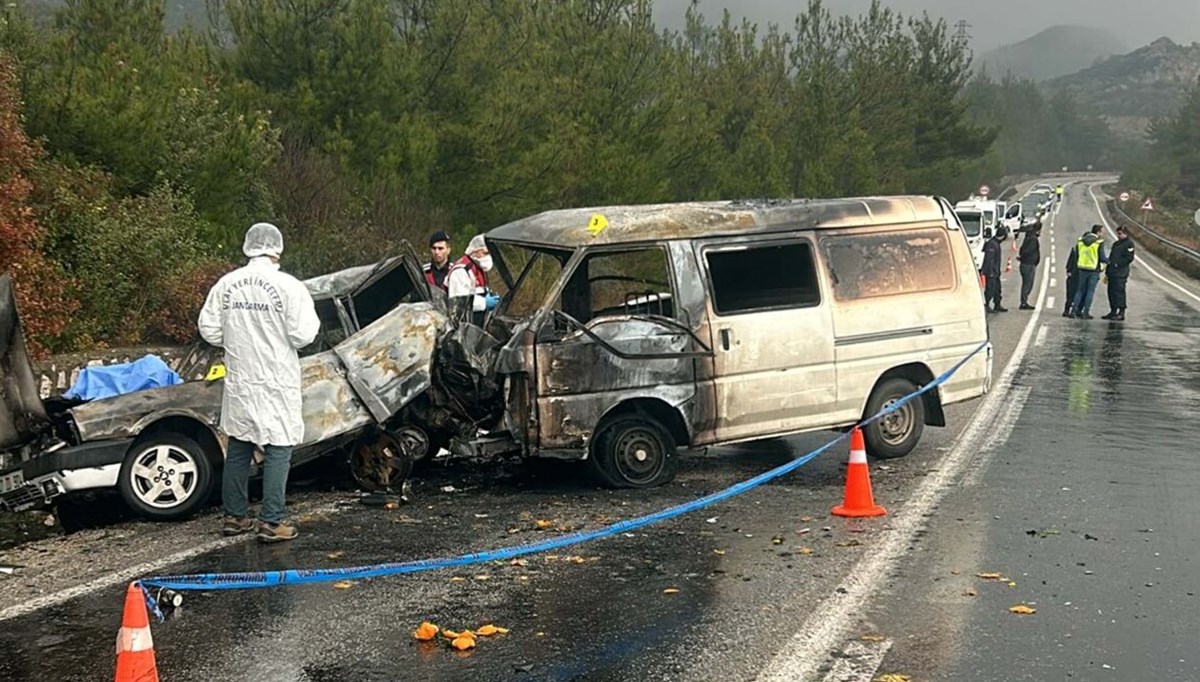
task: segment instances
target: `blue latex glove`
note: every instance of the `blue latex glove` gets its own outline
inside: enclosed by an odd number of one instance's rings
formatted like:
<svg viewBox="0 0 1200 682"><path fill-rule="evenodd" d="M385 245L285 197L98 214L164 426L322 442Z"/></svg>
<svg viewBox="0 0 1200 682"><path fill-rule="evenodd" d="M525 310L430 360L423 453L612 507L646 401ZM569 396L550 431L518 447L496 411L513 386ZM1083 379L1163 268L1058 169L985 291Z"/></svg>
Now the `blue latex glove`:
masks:
<svg viewBox="0 0 1200 682"><path fill-rule="evenodd" d="M493 293L489 293L485 295L485 309L489 311L493 309L497 306L501 299L499 295Z"/></svg>

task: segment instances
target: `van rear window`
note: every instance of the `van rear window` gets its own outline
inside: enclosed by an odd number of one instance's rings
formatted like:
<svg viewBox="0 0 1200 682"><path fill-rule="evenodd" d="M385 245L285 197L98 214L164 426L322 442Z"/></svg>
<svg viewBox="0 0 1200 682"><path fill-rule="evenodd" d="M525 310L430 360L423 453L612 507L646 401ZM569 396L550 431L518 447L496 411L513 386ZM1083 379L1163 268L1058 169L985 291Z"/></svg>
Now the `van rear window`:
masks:
<svg viewBox="0 0 1200 682"><path fill-rule="evenodd" d="M933 229L853 235L828 235L820 239L834 286L835 299L843 301L954 288L956 282L955 271L950 245L944 230Z"/></svg>
<svg viewBox="0 0 1200 682"><path fill-rule="evenodd" d="M713 292L713 304L717 314L733 314L764 310L818 306L821 299L812 248L808 242L795 243L766 245L726 251L706 251L705 255Z"/></svg>

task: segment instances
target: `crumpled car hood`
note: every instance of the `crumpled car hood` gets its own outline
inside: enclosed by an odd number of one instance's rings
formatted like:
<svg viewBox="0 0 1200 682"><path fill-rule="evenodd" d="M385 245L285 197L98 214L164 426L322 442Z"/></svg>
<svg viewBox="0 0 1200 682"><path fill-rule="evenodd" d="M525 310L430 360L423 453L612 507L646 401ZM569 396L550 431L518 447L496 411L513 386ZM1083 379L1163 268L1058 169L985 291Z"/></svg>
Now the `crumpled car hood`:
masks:
<svg viewBox="0 0 1200 682"><path fill-rule="evenodd" d="M386 421L430 386L435 347L447 320L431 303L403 304L328 351L301 359L304 433L301 445L315 444L372 423ZM215 382L194 381L175 386L147 390L85 403L69 410L83 441L136 436L149 422L165 416L188 416L215 427L219 417L224 380Z"/></svg>

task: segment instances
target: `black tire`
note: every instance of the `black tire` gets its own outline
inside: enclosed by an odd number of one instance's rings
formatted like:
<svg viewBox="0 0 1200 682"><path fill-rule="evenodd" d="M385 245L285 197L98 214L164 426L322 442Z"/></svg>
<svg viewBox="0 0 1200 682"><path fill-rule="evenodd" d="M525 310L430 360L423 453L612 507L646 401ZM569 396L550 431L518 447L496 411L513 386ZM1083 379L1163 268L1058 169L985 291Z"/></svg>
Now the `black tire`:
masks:
<svg viewBox="0 0 1200 682"><path fill-rule="evenodd" d="M350 455L349 466L352 477L361 487L370 492L391 492L398 493L413 471L415 453L424 452L428 444L427 437L422 430L407 427L399 432L369 431L363 434L355 444Z"/></svg>
<svg viewBox="0 0 1200 682"><path fill-rule="evenodd" d="M676 473L678 455L675 441L664 427L651 416L639 413L616 416L602 425L594 436L589 454L587 467L604 485L616 488L652 488L671 482Z"/></svg>
<svg viewBox="0 0 1200 682"><path fill-rule="evenodd" d="M187 518L201 508L212 496L215 484L214 467L209 455L195 440L183 434L165 431L138 439L130 448L121 467L117 488L125 503L138 514L150 520L163 521Z"/></svg>
<svg viewBox="0 0 1200 682"><path fill-rule="evenodd" d="M906 456L915 448L923 432L926 417L924 400L919 397L908 402L898 410L870 424L862 430L868 454L879 459L892 459ZM868 400L864 417L870 417L899 399L917 390L916 386L907 379L896 377L882 382L876 387Z"/></svg>

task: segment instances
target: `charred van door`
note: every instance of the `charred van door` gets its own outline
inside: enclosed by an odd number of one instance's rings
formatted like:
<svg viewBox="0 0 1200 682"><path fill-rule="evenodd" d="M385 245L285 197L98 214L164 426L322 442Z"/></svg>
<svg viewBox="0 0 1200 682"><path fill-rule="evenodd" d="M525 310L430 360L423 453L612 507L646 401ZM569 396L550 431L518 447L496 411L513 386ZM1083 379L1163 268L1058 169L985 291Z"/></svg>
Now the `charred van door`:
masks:
<svg viewBox="0 0 1200 682"><path fill-rule="evenodd" d="M637 247L588 251L565 277L560 295L538 329L535 345L535 395L539 450L582 456L600 420L615 407L632 400L650 399L681 411L696 395L694 359L709 352L679 319L677 289L666 249L659 245Z"/></svg>
<svg viewBox="0 0 1200 682"><path fill-rule="evenodd" d="M823 294L812 241L800 235L767 240L707 240L696 245L697 254L705 270L710 301L709 312L714 357L715 441L747 440L827 425L829 409L836 401L833 328L828 296Z"/></svg>

